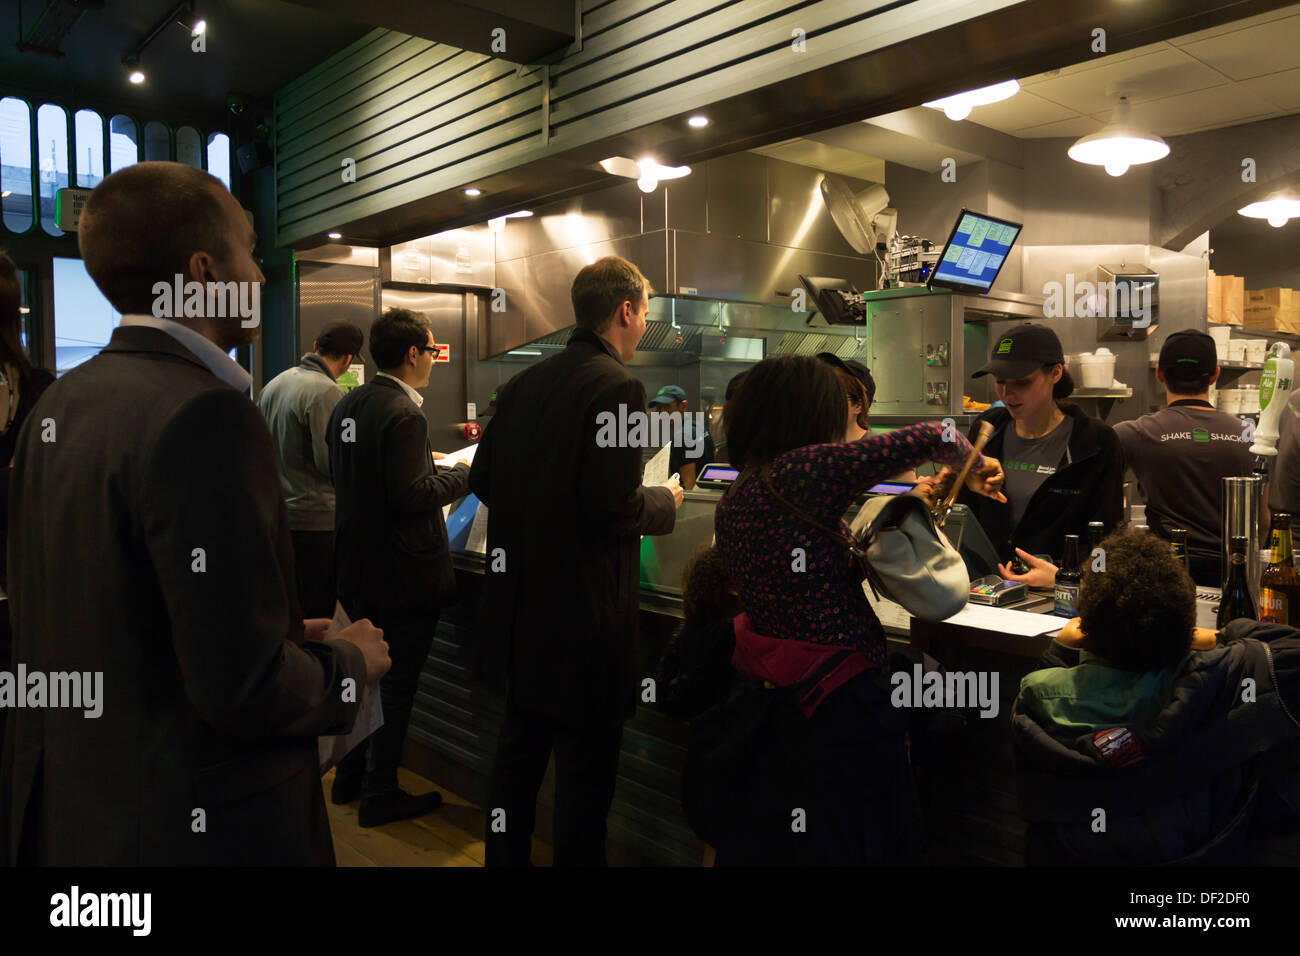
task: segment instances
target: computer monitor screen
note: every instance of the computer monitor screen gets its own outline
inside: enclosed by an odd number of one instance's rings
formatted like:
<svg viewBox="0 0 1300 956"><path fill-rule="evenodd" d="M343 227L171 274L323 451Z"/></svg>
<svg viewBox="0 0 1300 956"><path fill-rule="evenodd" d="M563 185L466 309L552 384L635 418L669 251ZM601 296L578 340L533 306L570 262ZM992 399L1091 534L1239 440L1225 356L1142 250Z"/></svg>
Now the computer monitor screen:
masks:
<svg viewBox="0 0 1300 956"><path fill-rule="evenodd" d="M960 213L928 282L930 286L985 293L989 290L1003 266L1021 230L1022 225L964 209Z"/></svg>

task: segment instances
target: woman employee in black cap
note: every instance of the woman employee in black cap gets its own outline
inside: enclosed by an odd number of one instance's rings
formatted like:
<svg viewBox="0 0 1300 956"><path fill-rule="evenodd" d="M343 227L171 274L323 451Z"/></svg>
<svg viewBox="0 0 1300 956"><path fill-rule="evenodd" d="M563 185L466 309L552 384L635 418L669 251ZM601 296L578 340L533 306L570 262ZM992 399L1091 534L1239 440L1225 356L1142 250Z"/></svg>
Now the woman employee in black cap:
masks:
<svg viewBox="0 0 1300 956"><path fill-rule="evenodd" d="M1032 554L1047 554L1059 563L1066 534L1077 534L1086 545L1088 522L1101 521L1109 533L1121 522L1123 462L1117 436L1108 425L1086 415L1076 404L1063 402L1073 391L1073 381L1066 369L1060 340L1048 326L1026 323L1009 330L996 339L989 362L972 376L995 375L997 396L1005 407L990 408L977 419L969 433L973 442L982 421L991 423L995 431L982 452L1004 464L1006 504L963 492L958 501L969 506L1003 561L1012 559L1015 549Z"/></svg>

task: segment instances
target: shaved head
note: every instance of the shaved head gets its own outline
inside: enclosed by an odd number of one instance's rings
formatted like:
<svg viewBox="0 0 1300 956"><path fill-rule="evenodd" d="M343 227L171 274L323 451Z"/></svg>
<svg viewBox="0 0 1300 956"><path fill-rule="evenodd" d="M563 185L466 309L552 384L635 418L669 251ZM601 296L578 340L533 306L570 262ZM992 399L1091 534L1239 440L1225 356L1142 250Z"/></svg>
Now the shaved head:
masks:
<svg viewBox="0 0 1300 956"><path fill-rule="evenodd" d="M140 162L110 175L93 190L83 209L79 227L79 246L87 271L114 308L121 313L149 313L154 296L151 290L155 282L171 283L177 274L200 281L202 277L189 275L191 257L199 251L223 262L231 255L232 235L231 214L226 204L235 202L221 181L203 170L175 162Z"/></svg>

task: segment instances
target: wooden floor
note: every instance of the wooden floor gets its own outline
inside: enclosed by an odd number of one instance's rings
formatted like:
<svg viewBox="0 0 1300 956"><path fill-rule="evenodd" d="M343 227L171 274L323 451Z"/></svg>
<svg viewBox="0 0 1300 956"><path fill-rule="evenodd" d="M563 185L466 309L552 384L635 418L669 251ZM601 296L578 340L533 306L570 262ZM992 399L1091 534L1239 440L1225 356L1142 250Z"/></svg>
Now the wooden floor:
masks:
<svg viewBox="0 0 1300 956"><path fill-rule="evenodd" d="M443 794L443 804L439 809L420 818L364 829L358 825L358 801L337 807L328 800L335 772L331 771L322 778L338 866L453 866L484 867L485 813L481 808L404 768L399 768L399 785L410 793L421 794L437 789ZM534 837L532 856L534 865L550 866L552 861L551 847Z"/></svg>

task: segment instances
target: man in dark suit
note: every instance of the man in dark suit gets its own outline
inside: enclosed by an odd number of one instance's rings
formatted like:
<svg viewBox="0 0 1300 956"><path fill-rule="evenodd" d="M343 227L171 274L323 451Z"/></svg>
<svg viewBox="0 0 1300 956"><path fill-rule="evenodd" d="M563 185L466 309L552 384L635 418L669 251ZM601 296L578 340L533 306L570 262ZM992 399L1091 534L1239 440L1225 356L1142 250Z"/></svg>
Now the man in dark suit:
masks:
<svg viewBox="0 0 1300 956"><path fill-rule="evenodd" d="M368 346L380 373L374 380L348 393L334 409L327 432L335 491L336 562L340 600L351 617L368 616L384 629L392 657L392 668L380 683L384 726L340 763L330 798L337 804L360 798L359 823L365 828L425 814L441 805L439 792L413 796L398 787L397 771L419 677L435 634L441 607L455 600L455 582L442 508L467 493L468 463L458 462L448 473L436 474L419 388L427 387L437 352L427 321L418 312L389 308L371 327Z"/></svg>
<svg viewBox="0 0 1300 956"><path fill-rule="evenodd" d="M264 279L251 253L257 240L238 203L217 178L181 163L140 163L109 176L91 193L80 222L80 248L89 274L123 318L104 351L48 388L19 437L10 497L9 582L15 633L15 663L32 672L102 674L102 699L91 709L52 707L13 710L0 775L0 857L6 862L64 866L214 864L333 865L334 856L320 783L317 735L350 731L362 682L379 678L389 663L380 632L364 621L323 642L326 621L303 623L295 595L292 549L270 434L247 393L250 378L226 353L257 336L243 311L232 316L212 290L230 282L240 303L255 303ZM174 280L208 285L182 317L167 305Z"/></svg>
<svg viewBox="0 0 1300 956"><path fill-rule="evenodd" d="M528 864L537 795L553 748L556 756L555 864L598 865L605 861L606 818L613 796L623 722L635 711L637 676L633 671L639 607L639 548L641 535L671 533L683 492L674 477L661 487L642 487L641 449L602 428L646 413L645 388L626 368L645 329L650 284L631 262L610 256L581 269L570 290L578 326L563 352L519 374L498 391L496 414L487 427L470 472L470 488L489 508L483 634L508 646L509 689L506 715L497 750L486 833L488 865Z"/></svg>

